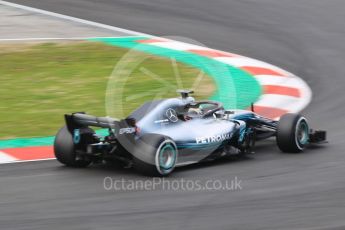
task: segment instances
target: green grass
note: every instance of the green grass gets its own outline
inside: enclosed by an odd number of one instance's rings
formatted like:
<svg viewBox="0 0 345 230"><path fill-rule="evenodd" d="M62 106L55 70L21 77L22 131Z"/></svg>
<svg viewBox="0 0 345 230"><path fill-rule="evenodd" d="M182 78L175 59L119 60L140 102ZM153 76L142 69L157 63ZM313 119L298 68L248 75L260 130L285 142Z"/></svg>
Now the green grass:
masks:
<svg viewBox="0 0 345 230"><path fill-rule="evenodd" d="M0 44L0 77L1 81L0 94L0 139L20 137L28 137L54 135L63 124L63 114L79 111L83 111L99 116L105 116L106 92L109 76L116 76L112 107L116 109L112 116L124 116L141 104L156 97L158 92L159 97L177 97L175 90L180 87L191 88L200 71L180 63L176 64L181 80L180 84L176 79L173 65L174 61L137 52L123 58L129 50L91 42L65 42L63 43L25 44L20 45ZM207 98L214 92L215 86L210 77L204 76L196 88L196 98ZM159 81L145 74L145 69L159 76ZM114 68L119 63L125 67L113 73ZM136 65L140 57L144 57L140 64ZM145 94L153 89L155 93L147 95Z"/></svg>

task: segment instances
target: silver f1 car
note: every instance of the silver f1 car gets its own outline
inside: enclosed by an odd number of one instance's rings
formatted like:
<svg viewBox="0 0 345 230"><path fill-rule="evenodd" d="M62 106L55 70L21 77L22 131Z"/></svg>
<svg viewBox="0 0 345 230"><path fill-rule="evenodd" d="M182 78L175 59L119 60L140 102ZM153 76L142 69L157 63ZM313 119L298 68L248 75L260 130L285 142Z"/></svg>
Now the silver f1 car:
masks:
<svg viewBox="0 0 345 230"><path fill-rule="evenodd" d="M281 151L295 153L303 151L309 144L326 142L326 131L313 131L309 126L306 118L298 114L284 114L278 122L261 116L252 111L240 110L225 110L220 102L212 101L196 101L190 95L193 91L179 90L181 97L147 102L134 111L126 118L121 120L105 117L96 117L81 113L65 114L66 125L60 129L56 136L54 146L55 155L58 161L68 166L79 167L85 167L92 163L103 162L109 160L114 160L122 162L127 166L132 166L142 173L155 176L165 176L171 173L175 167L190 164L234 154L245 154L252 153L256 141L261 140L275 136L278 147ZM89 126L107 128L109 133L105 136L98 136Z"/></svg>

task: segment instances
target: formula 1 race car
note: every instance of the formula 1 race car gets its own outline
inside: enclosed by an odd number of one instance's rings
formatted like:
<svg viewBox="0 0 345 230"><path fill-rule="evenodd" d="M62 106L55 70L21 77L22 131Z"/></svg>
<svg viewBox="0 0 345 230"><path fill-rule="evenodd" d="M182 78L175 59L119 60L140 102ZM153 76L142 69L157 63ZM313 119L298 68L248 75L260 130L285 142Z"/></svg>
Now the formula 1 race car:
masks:
<svg viewBox="0 0 345 230"><path fill-rule="evenodd" d="M310 128L306 119L298 114L285 114L277 121L260 116L252 111L240 110L225 110L220 102L212 101L196 101L190 95L193 91L179 90L182 98L175 98L152 101L144 104L130 114L127 118L120 120L107 117L96 117L81 113L65 114L66 125L60 129L56 136L54 146L55 155L58 161L68 166L79 167L85 167L92 163L103 162L109 160L115 160L123 163L127 166L132 166L142 173L155 176L165 176L171 173L175 167L190 164L234 154L247 154L252 153L256 141L275 136L278 147L281 151L295 153L303 151L309 144L326 142L326 131L315 131ZM103 136L96 135L95 131L90 126L99 127L108 129L107 135Z"/></svg>

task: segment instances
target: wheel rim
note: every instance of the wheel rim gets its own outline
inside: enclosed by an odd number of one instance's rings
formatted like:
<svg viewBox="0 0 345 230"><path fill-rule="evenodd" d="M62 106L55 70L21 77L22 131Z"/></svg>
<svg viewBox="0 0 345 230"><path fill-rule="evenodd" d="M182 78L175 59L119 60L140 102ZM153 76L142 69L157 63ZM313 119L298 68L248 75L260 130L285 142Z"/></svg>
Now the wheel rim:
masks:
<svg viewBox="0 0 345 230"><path fill-rule="evenodd" d="M161 169L163 170L167 170L171 169L174 165L175 164L176 152L174 148L171 144L168 144L161 148L159 155L159 164Z"/></svg>
<svg viewBox="0 0 345 230"><path fill-rule="evenodd" d="M309 139L309 128L307 122L305 120L301 120L298 124L296 132L296 139L298 144L301 149L308 143Z"/></svg>
<svg viewBox="0 0 345 230"><path fill-rule="evenodd" d="M166 140L166 141L162 143L158 149L156 157L156 167L158 171L161 175L166 175L170 173L174 169L177 159L177 154L176 145L172 142L170 140Z"/></svg>

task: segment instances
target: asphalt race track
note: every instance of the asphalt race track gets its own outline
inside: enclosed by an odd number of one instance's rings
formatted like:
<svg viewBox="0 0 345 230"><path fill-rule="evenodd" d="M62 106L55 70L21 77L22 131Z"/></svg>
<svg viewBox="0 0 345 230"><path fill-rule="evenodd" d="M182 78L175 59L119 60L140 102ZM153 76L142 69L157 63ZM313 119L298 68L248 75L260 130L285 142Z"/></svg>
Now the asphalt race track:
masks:
<svg viewBox="0 0 345 230"><path fill-rule="evenodd" d="M0 166L0 229L198 229L345 229L345 140L345 95L344 91L345 81L345 2L341 0L281 0L181 0L177 1L161 0L103 0L99 1L85 0L17 0L13 2L154 35L171 35L192 38L210 47L241 54L277 65L303 78L313 90L313 101L303 113L310 119L312 126L328 130L330 143L323 147L317 147L302 154L282 154L274 144L274 140L260 144L255 155L243 160L232 159L179 169L167 180L182 179L231 179L236 176L243 181L241 191L218 191L180 192L156 190L152 191L106 191L103 187L103 178L109 176L115 179L147 179L127 169L115 169L109 166L102 167L96 166L86 169L73 169L65 168L55 161L9 164Z"/></svg>

